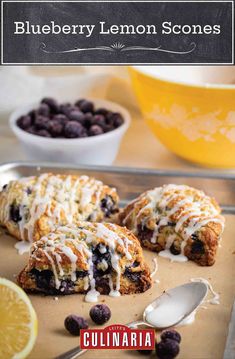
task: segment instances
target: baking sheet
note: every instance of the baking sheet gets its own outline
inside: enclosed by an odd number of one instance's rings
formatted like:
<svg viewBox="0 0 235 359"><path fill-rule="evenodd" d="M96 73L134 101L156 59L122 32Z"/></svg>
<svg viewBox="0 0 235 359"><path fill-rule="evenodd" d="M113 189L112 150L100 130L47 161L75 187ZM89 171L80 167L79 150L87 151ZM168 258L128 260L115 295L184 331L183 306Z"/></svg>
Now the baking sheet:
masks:
<svg viewBox="0 0 235 359"><path fill-rule="evenodd" d="M141 319L141 314L147 305L165 290L188 281L192 278L202 277L209 280L216 291L220 293L221 305L215 305L207 304L207 309L200 308L192 325L178 328L182 336L181 352L178 359L221 359L224 354L224 359L231 359L235 357L233 342L234 324L230 322L235 290L235 283L234 279L235 265L234 217L232 213L235 213L235 176L228 173L226 175L206 172L194 174L143 170L130 170L110 168L73 168L48 165L33 166L29 164L7 164L0 167L0 186L12 179L47 171L72 173L92 175L106 183L117 187L123 204L144 190L166 183L183 183L203 189L208 193L215 196L225 209L226 225L221 247L218 252L216 263L211 267L201 267L192 262L182 263L172 263L166 259L157 256L159 268L154 278L160 281L160 283L154 283L151 289L142 294L113 298L106 296L101 296L100 301L106 303L111 308L112 316L109 324L124 324L134 320ZM63 326L63 321L68 314L74 313L89 319L89 313L92 303L85 303L83 295L62 296L57 300L52 296L31 295L30 297L37 313L39 324L39 332L36 344L29 358L34 359L46 359L52 358L79 344L79 338L68 335ZM0 237L0 275L15 281L15 276L24 266L27 260L27 254L19 256L14 248L15 239L3 232ZM141 357L136 351L121 351L97 350L85 353L83 358L101 358L108 359ZM146 260L150 267L153 268L152 258L156 257L156 253L144 250ZM228 337L229 323L230 325L230 334ZM89 324L93 327L90 319ZM228 340L225 351L227 336Z"/></svg>

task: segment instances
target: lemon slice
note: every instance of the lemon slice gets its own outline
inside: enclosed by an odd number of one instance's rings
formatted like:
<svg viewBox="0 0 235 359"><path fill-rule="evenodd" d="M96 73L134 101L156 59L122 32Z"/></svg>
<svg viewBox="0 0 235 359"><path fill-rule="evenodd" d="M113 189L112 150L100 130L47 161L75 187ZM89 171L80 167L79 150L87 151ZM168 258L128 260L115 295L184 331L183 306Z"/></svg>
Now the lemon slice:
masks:
<svg viewBox="0 0 235 359"><path fill-rule="evenodd" d="M4 278L0 278L0 358L4 359L8 359L12 358L17 359L21 359L27 357L34 345L37 334L37 319L36 314L28 297L23 290L14 283Z"/></svg>

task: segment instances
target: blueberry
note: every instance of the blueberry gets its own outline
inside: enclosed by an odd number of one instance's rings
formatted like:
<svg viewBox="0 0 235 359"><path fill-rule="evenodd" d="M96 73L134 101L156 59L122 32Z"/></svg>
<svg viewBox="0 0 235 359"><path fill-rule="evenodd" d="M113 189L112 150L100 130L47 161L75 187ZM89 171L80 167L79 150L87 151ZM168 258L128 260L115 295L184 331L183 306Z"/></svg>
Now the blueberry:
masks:
<svg viewBox="0 0 235 359"><path fill-rule="evenodd" d="M89 272L84 270L82 271L76 271L76 278L78 279L79 278L83 278L89 275Z"/></svg>
<svg viewBox="0 0 235 359"><path fill-rule="evenodd" d="M137 229L138 231L137 236L140 241L145 241L145 240L150 242L153 236L153 230L150 229L145 226L142 226L141 224L139 225L138 225Z"/></svg>
<svg viewBox="0 0 235 359"><path fill-rule="evenodd" d="M75 104L80 108L81 111L85 113L89 112L93 112L94 110L94 104L90 101L84 99L84 100L79 101Z"/></svg>
<svg viewBox="0 0 235 359"><path fill-rule="evenodd" d="M68 116L68 115L71 110L71 106L73 106L69 103L64 103L62 104L61 104L59 108L59 112L67 116Z"/></svg>
<svg viewBox="0 0 235 359"><path fill-rule="evenodd" d="M22 220L22 217L20 215L20 210L19 205L18 205L14 203L10 205L10 220L11 220L16 223L17 223Z"/></svg>
<svg viewBox="0 0 235 359"><path fill-rule="evenodd" d="M36 110L31 110L28 114L31 118L33 124L35 120L37 115L38 115L37 111Z"/></svg>
<svg viewBox="0 0 235 359"><path fill-rule="evenodd" d="M104 132L109 132L115 129L114 128L112 125L106 124L108 125L103 126Z"/></svg>
<svg viewBox="0 0 235 359"><path fill-rule="evenodd" d="M48 116L49 116L50 112L50 110L49 106L45 103L41 103L38 109L37 108L37 112L39 115Z"/></svg>
<svg viewBox="0 0 235 359"><path fill-rule="evenodd" d="M93 117L92 113L88 112L84 114L84 124L86 128L89 128L92 124L93 126L94 120L93 122Z"/></svg>
<svg viewBox="0 0 235 359"><path fill-rule="evenodd" d="M32 189L29 187L27 187L26 191L27 195L31 195L32 193Z"/></svg>
<svg viewBox="0 0 235 359"><path fill-rule="evenodd" d="M41 291L51 295L55 294L66 295L73 293L74 293L74 282L69 279L63 280L61 281L59 289L55 289L55 279L52 271L48 270L44 270L40 271L34 268L30 271L30 275L33 277L36 282L36 284L37 288Z"/></svg>
<svg viewBox="0 0 235 359"><path fill-rule="evenodd" d="M69 121L67 116L63 114L58 114L52 117L52 121L55 121L63 125L63 126Z"/></svg>
<svg viewBox="0 0 235 359"><path fill-rule="evenodd" d="M81 104L85 101L86 101L86 99L82 99L84 98L80 99L75 102L75 106L80 107Z"/></svg>
<svg viewBox="0 0 235 359"><path fill-rule="evenodd" d="M191 239L194 240L198 240L198 235L194 233L191 235Z"/></svg>
<svg viewBox="0 0 235 359"><path fill-rule="evenodd" d="M156 346L156 353L158 358L161 359L172 359L176 357L179 353L179 344L175 340L169 339L165 339L167 340L160 341Z"/></svg>
<svg viewBox="0 0 235 359"><path fill-rule="evenodd" d="M62 280L60 284L59 293L65 295L70 294L74 292L74 282L69 279L65 279L67 280Z"/></svg>
<svg viewBox="0 0 235 359"><path fill-rule="evenodd" d="M114 128L117 128L122 125L124 121L122 115L119 113L111 113L107 115L107 119L109 124L113 125Z"/></svg>
<svg viewBox="0 0 235 359"><path fill-rule="evenodd" d="M105 117L108 113L109 111L107 109L103 108L98 108L100 109L95 110L95 114L103 115Z"/></svg>
<svg viewBox="0 0 235 359"><path fill-rule="evenodd" d="M46 130L48 129L49 118L45 116L40 115L36 117L34 124L36 128L36 129L41 130L41 129Z"/></svg>
<svg viewBox="0 0 235 359"><path fill-rule="evenodd" d="M107 195L106 197L101 200L101 204L100 205L101 209L104 213L106 217L110 217L112 213L113 214L116 213L118 210L111 196Z"/></svg>
<svg viewBox="0 0 235 359"><path fill-rule="evenodd" d="M28 128L32 125L32 120L30 116L28 115L24 116L23 116L18 119L17 122L18 127L19 127L24 130Z"/></svg>
<svg viewBox="0 0 235 359"><path fill-rule="evenodd" d="M140 279L141 272L138 272L134 271L134 273L131 269L131 267L126 267L125 271L124 272L124 276L126 276L130 281L134 282L138 282Z"/></svg>
<svg viewBox="0 0 235 359"><path fill-rule="evenodd" d="M48 97L42 99L41 104L46 104L50 108L51 112L56 113L58 113L60 108L58 103L55 99Z"/></svg>
<svg viewBox="0 0 235 359"><path fill-rule="evenodd" d="M109 278L101 276L97 276L95 277L96 285L96 290L98 290L101 294L108 295L110 292Z"/></svg>
<svg viewBox="0 0 235 359"><path fill-rule="evenodd" d="M53 137L58 137L62 135L63 129L64 128L63 124L62 124L58 121L51 120L48 125L48 130L52 136Z"/></svg>
<svg viewBox="0 0 235 359"><path fill-rule="evenodd" d="M121 126L124 122L124 120L121 114L119 113L115 113L114 115L113 113L113 118L114 116L113 121L114 127L117 128Z"/></svg>
<svg viewBox="0 0 235 359"><path fill-rule="evenodd" d="M107 123L111 124L113 121L113 112L109 111L108 112L106 115L106 119Z"/></svg>
<svg viewBox="0 0 235 359"><path fill-rule="evenodd" d="M69 121L65 126L64 131L65 137L70 138L86 137L87 136L85 128L78 122L74 121Z"/></svg>
<svg viewBox="0 0 235 359"><path fill-rule="evenodd" d="M75 121L77 121L81 123L82 124L86 123L85 122L85 117L84 113L78 110L74 110L70 112L68 116L70 120Z"/></svg>
<svg viewBox="0 0 235 359"><path fill-rule="evenodd" d="M29 128L25 129L25 131L31 134L36 134L37 130L35 127L36 126L30 126Z"/></svg>
<svg viewBox="0 0 235 359"><path fill-rule="evenodd" d="M104 248L99 245L98 245L92 249L92 260L94 265L93 268L93 275L95 278L99 276L102 276L106 274L110 273L112 267L111 260L111 255L108 247ZM100 266L100 265L104 260L106 263L106 267ZM102 247L102 251L101 249Z"/></svg>
<svg viewBox="0 0 235 359"><path fill-rule="evenodd" d="M49 293L52 288L54 288L55 282L54 284L53 272L49 270L44 270L40 271L34 268L30 271L30 275L35 279L37 288L41 289L39 290L44 290Z"/></svg>
<svg viewBox="0 0 235 359"><path fill-rule="evenodd" d="M167 331L163 331L161 335L161 339L163 340L170 339L175 341L179 343L181 342L181 335L175 330L165 330Z"/></svg>
<svg viewBox="0 0 235 359"><path fill-rule="evenodd" d="M174 243L170 246L170 252L174 255L179 255L181 252L180 248L177 248Z"/></svg>
<svg viewBox="0 0 235 359"><path fill-rule="evenodd" d="M93 124L97 124L97 125L101 126L101 127L106 125L105 117L102 115L95 115L93 118Z"/></svg>
<svg viewBox="0 0 235 359"><path fill-rule="evenodd" d="M192 244L191 253L194 254L204 254L205 252L205 250L203 242L199 240L194 240L194 242Z"/></svg>
<svg viewBox="0 0 235 359"><path fill-rule="evenodd" d="M88 324L86 320L83 318L76 315L71 315L67 316L64 322L64 325L67 331L71 334L75 336L80 336L80 330L82 329L86 329L88 328Z"/></svg>
<svg viewBox="0 0 235 359"><path fill-rule="evenodd" d="M96 304L98 305L94 305L90 310L90 314L89 312L91 318L96 324L101 325L107 322L111 317L111 312L108 306L104 304Z"/></svg>
<svg viewBox="0 0 235 359"><path fill-rule="evenodd" d="M91 136L95 136L103 134L103 129L98 125L92 125L89 130L89 135Z"/></svg>
<svg viewBox="0 0 235 359"><path fill-rule="evenodd" d="M51 137L50 133L46 130L45 129L42 129L37 131L36 130L35 134L42 137L46 137L50 138Z"/></svg>

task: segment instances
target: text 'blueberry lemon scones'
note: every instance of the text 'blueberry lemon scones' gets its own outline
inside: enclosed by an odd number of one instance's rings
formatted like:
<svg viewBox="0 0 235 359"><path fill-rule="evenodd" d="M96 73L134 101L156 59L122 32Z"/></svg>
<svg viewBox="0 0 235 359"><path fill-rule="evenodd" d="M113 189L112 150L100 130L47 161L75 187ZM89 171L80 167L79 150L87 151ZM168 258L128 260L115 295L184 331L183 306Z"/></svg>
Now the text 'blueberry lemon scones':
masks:
<svg viewBox="0 0 235 359"><path fill-rule="evenodd" d="M71 225L59 227L54 231L43 237L32 245L28 264L18 277L18 281L22 288L28 291L37 292L43 292L47 294L59 294L86 293L86 301L96 301L99 294L108 294L112 296L118 296L121 294L127 294L145 292L151 285L151 279L149 270L143 259L142 249L139 242L135 236L125 228L114 224L106 223L79 222L78 225Z"/></svg>
<svg viewBox="0 0 235 359"><path fill-rule="evenodd" d="M103 221L110 221L114 215L118 213L118 196L115 189L104 185L102 182L87 176L61 175L55 175L46 173L38 176L28 177L13 181L3 187L2 193L0 191L0 225L5 226L10 234L19 239L32 241L37 240L42 236L51 231L55 225L63 225L71 223L75 223L79 220L84 220L100 222Z"/></svg>
<svg viewBox="0 0 235 359"><path fill-rule="evenodd" d="M143 246L160 253L160 255L179 261L184 261L188 258L203 266L208 265L212 265L215 261L215 256L224 225L224 218L220 215L221 209L214 199L206 196L204 192L184 185L177 185L169 184L146 192L142 194L128 205L126 207L120 215L120 222L134 233L138 238Z"/></svg>

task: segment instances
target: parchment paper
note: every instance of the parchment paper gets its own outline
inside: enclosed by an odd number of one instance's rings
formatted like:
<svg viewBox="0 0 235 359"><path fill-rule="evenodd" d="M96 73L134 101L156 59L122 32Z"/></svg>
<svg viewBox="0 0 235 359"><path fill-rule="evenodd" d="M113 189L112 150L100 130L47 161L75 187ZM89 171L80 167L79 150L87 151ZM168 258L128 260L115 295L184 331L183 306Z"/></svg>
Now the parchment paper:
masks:
<svg viewBox="0 0 235 359"><path fill-rule="evenodd" d="M143 294L133 295L116 298L105 296L100 296L100 302L104 302L111 308L112 314L109 324L124 324L140 318L145 307L165 290L187 282L192 278L201 277L208 279L214 287L215 291L219 292L221 304L217 305L206 304L207 309L198 309L195 321L191 326L177 327L182 336L179 359L221 359L223 355L235 292L235 242L234 219L233 215L227 215L225 230L215 265L211 267L201 267L192 262L182 263L172 263L166 259L158 257L159 268L154 278L160 280L160 284L154 283L151 289ZM50 359L78 345L79 337L73 337L65 331L63 323L66 316L72 313L83 316L88 319L90 327L94 327L89 317L89 310L93 304L84 302L84 295L74 295L61 297L56 301L53 296L29 295L37 313L39 324L39 331L36 344L30 356L31 359ZM19 256L14 248L15 239L3 233L0 237L0 275L14 281L15 277L24 266L27 260L27 254ZM84 359L102 358L107 359L143 357L136 351L96 350L84 353ZM145 257L151 268L153 268L152 259L157 255L149 251L144 251Z"/></svg>

